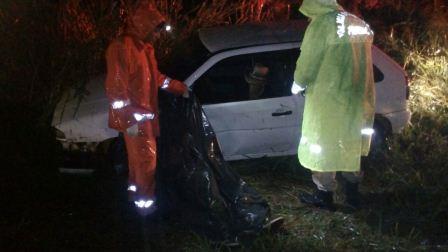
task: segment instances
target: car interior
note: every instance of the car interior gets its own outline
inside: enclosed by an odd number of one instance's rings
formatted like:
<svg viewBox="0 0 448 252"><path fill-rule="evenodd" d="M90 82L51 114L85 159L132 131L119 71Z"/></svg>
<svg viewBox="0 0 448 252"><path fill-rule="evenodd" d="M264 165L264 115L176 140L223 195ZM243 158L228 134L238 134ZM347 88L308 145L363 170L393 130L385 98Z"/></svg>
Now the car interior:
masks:
<svg viewBox="0 0 448 252"><path fill-rule="evenodd" d="M272 98L286 96L290 95L290 89L293 82L293 75L295 68L295 64L299 54L299 49L287 50L240 55L227 58L216 64L212 67L194 83L193 89L202 104L212 104Z"/></svg>

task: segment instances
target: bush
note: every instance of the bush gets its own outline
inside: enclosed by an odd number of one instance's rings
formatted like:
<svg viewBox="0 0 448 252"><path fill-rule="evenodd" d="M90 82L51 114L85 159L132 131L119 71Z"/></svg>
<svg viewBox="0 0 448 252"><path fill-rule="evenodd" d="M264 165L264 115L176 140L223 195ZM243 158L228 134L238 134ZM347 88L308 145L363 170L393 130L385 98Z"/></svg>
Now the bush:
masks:
<svg viewBox="0 0 448 252"><path fill-rule="evenodd" d="M370 161L367 179L368 190L383 195L381 200L383 211L389 211L390 222L405 224L420 231L420 235L431 238L433 242L446 241L446 229L448 217L448 191L446 187L448 180L448 49L448 11L440 1L411 1L390 1L382 1L373 9L363 9L363 14L376 31L376 43L403 66L408 74L411 91L409 105L412 115L410 125L404 129L402 133L394 136L390 141L390 148L384 152L382 158Z"/></svg>
<svg viewBox="0 0 448 252"><path fill-rule="evenodd" d="M396 136L391 143L391 150L386 153L387 160L394 162L389 169L397 169L400 179L390 170L389 178L397 182L402 181L424 187L440 186L444 184L446 176L439 176L448 173L446 164L448 148L448 51L448 11L431 4L438 1L421 1L417 2L403 1L384 1L383 7L367 14L367 19L382 15L382 22L372 22L375 26L377 40L383 49L392 55L400 55L395 59L403 65L409 76L411 91L410 102L410 109L413 114L410 126L405 129L402 134ZM411 177L407 177L408 173L412 173ZM419 175L414 172L420 170Z"/></svg>

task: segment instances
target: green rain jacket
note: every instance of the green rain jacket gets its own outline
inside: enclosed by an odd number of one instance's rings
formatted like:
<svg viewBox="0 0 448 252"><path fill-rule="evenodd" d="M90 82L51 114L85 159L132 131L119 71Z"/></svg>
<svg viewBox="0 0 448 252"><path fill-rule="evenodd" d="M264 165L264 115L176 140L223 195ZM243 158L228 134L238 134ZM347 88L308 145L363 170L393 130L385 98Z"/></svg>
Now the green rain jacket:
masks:
<svg viewBox="0 0 448 252"><path fill-rule="evenodd" d="M305 106L302 127L302 135L299 146L298 155L300 163L305 167L313 171L322 172L332 172L339 171L354 172L360 170L360 158L369 154L371 137L373 133L373 124L375 109L375 96L371 50L373 39L373 32L367 24L357 17L344 11L335 0L304 0L300 10L303 14L311 19L301 46L301 54L297 62L293 81L306 89Z"/></svg>

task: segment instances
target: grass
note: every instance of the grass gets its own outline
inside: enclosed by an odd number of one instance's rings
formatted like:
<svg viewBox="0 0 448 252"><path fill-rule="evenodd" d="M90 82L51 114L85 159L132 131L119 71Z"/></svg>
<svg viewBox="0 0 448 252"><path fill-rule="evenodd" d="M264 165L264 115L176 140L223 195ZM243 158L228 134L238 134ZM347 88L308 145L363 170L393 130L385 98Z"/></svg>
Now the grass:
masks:
<svg viewBox="0 0 448 252"><path fill-rule="evenodd" d="M448 202L446 198L448 191L446 187L448 171L448 107L448 68L447 64L448 56L448 14L447 6L442 7L439 1L422 1L418 3L407 1L384 1L379 9L365 13L366 18L375 26L377 43L390 55L405 68L408 74L411 91L409 106L412 113L411 123L402 133L395 136L390 140L389 149L384 151L382 157L376 160L371 160L369 165L374 169L368 169L365 183L382 195L382 199L386 204L381 207L384 213L388 215L390 226L397 225L397 233L403 234L403 230L411 230L414 237L428 237L424 243L431 244L441 243L446 244L448 229ZM376 16L384 16L380 22Z"/></svg>
<svg viewBox="0 0 448 252"><path fill-rule="evenodd" d="M198 236L176 223L157 226L164 232L153 232L152 227L144 224L127 201L125 189L127 180L123 177L106 177L102 176L84 177L71 177L58 175L44 185L37 183L29 189L22 190L20 197L8 199L1 205L17 203L13 213L8 214L8 220L0 216L1 241L0 248L7 250L50 250L145 251L213 251L408 251L447 249L445 233L445 243L433 241L432 233L427 233L417 227L417 223L407 215L402 215L407 211L399 206L400 202L394 202L392 195L383 194L381 188L375 187L371 188L368 183L361 188L366 203L362 210L354 213L342 206L342 199L338 191L337 204L341 210L335 213L313 209L299 203L296 196L300 191L311 191L313 186L308 173L297 165L295 157L270 158L232 163L232 167L240 172L245 180L254 187L269 201L274 217L281 216L285 218L284 230L278 233L263 232L251 245L234 248L229 248L219 244L214 244L203 238ZM19 189L6 181L3 185L15 189ZM10 196L19 196L15 193Z"/></svg>
<svg viewBox="0 0 448 252"><path fill-rule="evenodd" d="M424 251L428 250L441 251L448 249L445 218L441 216L436 217L438 213L430 208L434 203L429 195L423 195L410 191L405 191L410 187L401 187L401 190L384 187L375 179L389 176L375 174L375 160L366 160L364 167L367 173L366 181L360 189L363 195L364 205L362 210L354 212L342 205L342 193L338 191L336 197L340 211L334 213L313 209L305 206L298 202L297 197L298 193L304 191L310 191L314 188L309 174L297 164L295 157L270 158L232 163L233 168L239 171L247 182L256 188L269 202L272 209L273 216L280 216L285 218L285 230L277 234L264 233L253 242L252 246L235 249L213 246L205 240L196 237L181 247L186 251L337 251ZM440 206L439 211L446 211L446 207Z"/></svg>

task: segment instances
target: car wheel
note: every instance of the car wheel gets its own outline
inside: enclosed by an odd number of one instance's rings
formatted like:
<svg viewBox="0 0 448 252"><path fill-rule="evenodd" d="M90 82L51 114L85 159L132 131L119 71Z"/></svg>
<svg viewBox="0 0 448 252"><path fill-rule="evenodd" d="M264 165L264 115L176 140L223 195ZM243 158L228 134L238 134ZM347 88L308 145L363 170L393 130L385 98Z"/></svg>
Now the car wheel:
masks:
<svg viewBox="0 0 448 252"><path fill-rule="evenodd" d="M388 140L391 136L391 127L389 122L386 118L379 117L375 119L374 126L373 126L375 131L374 135L372 137L371 148L371 152L370 156L377 156L382 153L388 149Z"/></svg>

